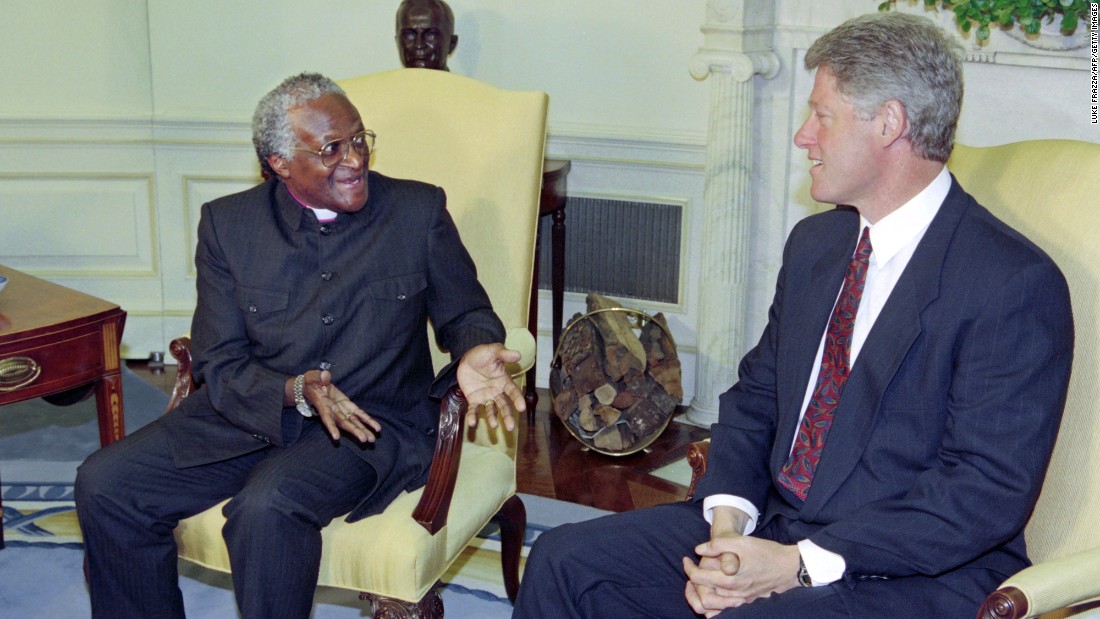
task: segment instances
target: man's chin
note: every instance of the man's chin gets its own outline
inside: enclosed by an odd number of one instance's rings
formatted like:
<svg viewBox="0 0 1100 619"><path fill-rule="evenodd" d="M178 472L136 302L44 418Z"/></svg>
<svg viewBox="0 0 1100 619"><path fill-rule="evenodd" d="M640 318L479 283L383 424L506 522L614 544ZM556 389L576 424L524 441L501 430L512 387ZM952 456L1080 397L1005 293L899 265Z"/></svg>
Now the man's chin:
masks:
<svg viewBox="0 0 1100 619"><path fill-rule="evenodd" d="M360 197L354 197L344 202L343 212L348 213L354 213L363 209L367 202L367 195L365 191Z"/></svg>
<svg viewBox="0 0 1100 619"><path fill-rule="evenodd" d="M811 197L817 202L821 204L836 204L836 202L831 199L831 196L827 190L818 183L811 184L810 193Z"/></svg>

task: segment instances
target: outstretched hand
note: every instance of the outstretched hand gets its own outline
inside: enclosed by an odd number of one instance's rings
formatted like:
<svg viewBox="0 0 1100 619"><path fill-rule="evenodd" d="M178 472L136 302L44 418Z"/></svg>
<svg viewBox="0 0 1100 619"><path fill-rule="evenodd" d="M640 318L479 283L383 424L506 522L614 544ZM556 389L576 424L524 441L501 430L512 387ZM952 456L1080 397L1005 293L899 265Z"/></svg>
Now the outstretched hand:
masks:
<svg viewBox="0 0 1100 619"><path fill-rule="evenodd" d="M525 411L526 405L522 392L512 379L506 368L506 364L519 361L521 354L517 351L511 350L498 343L479 345L467 351L459 362L456 374L459 386L469 403L466 419L468 427L476 427L479 409L484 409L489 427L496 428L501 421L509 432L515 429L515 413Z"/></svg>
<svg viewBox="0 0 1100 619"><path fill-rule="evenodd" d="M381 429L380 424L353 402L331 382L332 376L328 370L312 370L305 373L305 379L303 387L303 395L314 408L333 441L339 441L341 429L346 431L357 439L360 443L369 442L373 443L376 439L376 435Z"/></svg>

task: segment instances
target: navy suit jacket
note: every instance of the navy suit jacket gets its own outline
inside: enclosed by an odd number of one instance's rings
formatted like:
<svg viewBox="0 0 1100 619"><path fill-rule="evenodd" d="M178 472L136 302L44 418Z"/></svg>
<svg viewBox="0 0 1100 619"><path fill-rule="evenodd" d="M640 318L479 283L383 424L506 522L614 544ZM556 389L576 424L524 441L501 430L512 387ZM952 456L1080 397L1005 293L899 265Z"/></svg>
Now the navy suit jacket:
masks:
<svg viewBox="0 0 1100 619"><path fill-rule="evenodd" d="M196 254L198 300L192 327L195 379L205 385L164 418L176 466L185 467L221 461L274 444L284 446L298 438L304 418L293 408L283 408L285 379L330 364L334 384L383 426L376 443L360 445L348 437L341 442L372 464L380 480L378 488L350 514L351 521L381 510L399 491L423 485L430 465L438 419L438 398L454 381L456 361L474 345L504 341L504 330L476 276L475 267L448 213L443 189L422 183L392 179L370 171L367 204L359 213L339 215L333 223L319 224L313 212L298 204L279 180L269 180L251 189L203 205ZM426 328L430 318L438 341L456 359L436 377L432 367Z"/></svg>
<svg viewBox="0 0 1100 619"><path fill-rule="evenodd" d="M845 207L810 217L795 226L787 243L767 326L761 339L740 363L738 382L720 398L719 422L714 425L708 467L695 496L730 494L748 498L761 512L757 531L777 531L788 542L806 539L843 556L850 585L863 578L929 576L958 591L990 590L1004 578L1027 565L1023 529L1040 489L1063 409L1072 359L1073 331L1068 288L1059 269L1045 253L982 207L953 180L951 189L872 328L851 371L807 499L801 503L775 485L776 475L788 457L817 349L859 233L859 213Z"/></svg>

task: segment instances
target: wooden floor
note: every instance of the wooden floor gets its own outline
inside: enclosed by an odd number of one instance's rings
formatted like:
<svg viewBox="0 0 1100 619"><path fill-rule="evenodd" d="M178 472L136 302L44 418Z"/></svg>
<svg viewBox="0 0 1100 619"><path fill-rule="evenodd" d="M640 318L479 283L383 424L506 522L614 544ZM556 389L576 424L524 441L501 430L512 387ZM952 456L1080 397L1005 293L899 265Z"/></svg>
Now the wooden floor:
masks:
<svg viewBox="0 0 1100 619"><path fill-rule="evenodd" d="M650 473L683 458L690 443L707 436L709 431L673 420L659 438L645 450L628 456L609 456L589 450L568 432L550 410L548 392L539 389L539 403L533 416L522 415L520 420L517 471L517 484L520 492L563 500L613 511L625 511L650 505L682 499L687 488ZM127 366L144 379L170 394L174 377L174 367L169 367L167 372L150 370L145 361L128 361Z"/></svg>

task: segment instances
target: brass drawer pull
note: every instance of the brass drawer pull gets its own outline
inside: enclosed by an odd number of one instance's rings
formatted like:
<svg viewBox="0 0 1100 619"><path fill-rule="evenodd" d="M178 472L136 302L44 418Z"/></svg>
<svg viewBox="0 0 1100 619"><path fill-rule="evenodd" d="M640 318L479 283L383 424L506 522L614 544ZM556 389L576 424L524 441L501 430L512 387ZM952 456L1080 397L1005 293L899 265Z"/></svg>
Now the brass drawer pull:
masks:
<svg viewBox="0 0 1100 619"><path fill-rule="evenodd" d="M0 360L0 392L8 392L15 391L32 383L40 376L42 368L36 361L28 357L12 357Z"/></svg>

